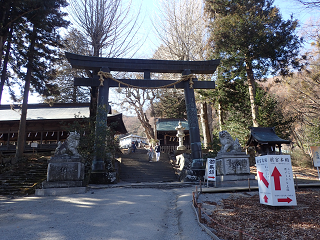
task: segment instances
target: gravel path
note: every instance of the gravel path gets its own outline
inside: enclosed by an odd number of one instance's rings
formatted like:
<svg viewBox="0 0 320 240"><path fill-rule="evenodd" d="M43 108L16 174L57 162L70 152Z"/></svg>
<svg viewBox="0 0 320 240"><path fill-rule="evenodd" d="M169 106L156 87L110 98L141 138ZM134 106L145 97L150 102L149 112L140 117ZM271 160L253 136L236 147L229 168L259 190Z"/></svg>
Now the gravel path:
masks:
<svg viewBox="0 0 320 240"><path fill-rule="evenodd" d="M201 229L197 222L195 214L192 208L192 195L193 187L166 189L144 188L117 188L95 189L83 194L49 197L27 197L8 199L0 196L0 239L4 240L21 239L29 239L64 240L75 239L80 240L95 239L124 240L141 239L164 240L181 239L186 240L197 239L206 240L212 238Z"/></svg>

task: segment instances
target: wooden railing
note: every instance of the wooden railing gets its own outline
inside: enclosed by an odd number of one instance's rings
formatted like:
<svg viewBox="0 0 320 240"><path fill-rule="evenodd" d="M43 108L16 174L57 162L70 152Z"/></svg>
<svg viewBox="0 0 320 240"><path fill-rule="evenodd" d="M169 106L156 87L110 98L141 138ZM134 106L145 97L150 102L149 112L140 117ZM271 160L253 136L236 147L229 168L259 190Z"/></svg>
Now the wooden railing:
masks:
<svg viewBox="0 0 320 240"><path fill-rule="evenodd" d="M160 146L161 152L168 153L175 151L177 148L177 146ZM189 150L190 150L190 145L185 145L186 149Z"/></svg>
<svg viewBox="0 0 320 240"><path fill-rule="evenodd" d="M51 144L39 144L38 147L34 148L31 147L31 145L25 145L25 149L24 150L25 152L42 151L54 151L58 145L55 143ZM0 152L15 152L16 150L16 145L11 145L12 144L8 145L4 145L0 146Z"/></svg>

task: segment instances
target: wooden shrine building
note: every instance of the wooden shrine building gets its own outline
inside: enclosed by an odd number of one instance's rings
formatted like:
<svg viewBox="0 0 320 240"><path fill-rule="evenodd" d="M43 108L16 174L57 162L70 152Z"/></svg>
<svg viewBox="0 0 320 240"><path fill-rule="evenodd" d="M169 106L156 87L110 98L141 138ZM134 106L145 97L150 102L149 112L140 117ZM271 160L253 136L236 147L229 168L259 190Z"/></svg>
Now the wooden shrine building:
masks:
<svg viewBox="0 0 320 240"><path fill-rule="evenodd" d="M179 121L181 122L181 126L185 128L184 132L185 136L183 142L187 149L190 149L190 138L188 122L184 119L171 119L159 118L156 123L157 140L161 141L160 142L161 150L165 152L170 152L176 150L176 148L179 144L179 140L177 136L177 131L175 128L179 125Z"/></svg>
<svg viewBox="0 0 320 240"><path fill-rule="evenodd" d="M289 144L292 142L289 140L285 140L276 135L275 131L273 127L250 127L251 133L250 137L246 145L246 147L250 147L251 146L255 147L256 151L258 155L264 155L281 154L281 144ZM277 153L276 150L276 146L279 150Z"/></svg>
<svg viewBox="0 0 320 240"><path fill-rule="evenodd" d="M67 138L69 129L68 125L73 124L77 120L85 124L89 121L84 121L85 118L89 118L89 103L55 103L52 107L47 104L28 104L26 131L26 142L25 151L32 151L31 143L37 143L36 151L51 151L56 149L58 141L63 141ZM0 152L14 152L16 148L20 119L20 110L18 106L8 105L0 105ZM108 114L108 125L115 122L115 130L117 134L125 134L127 131L122 120L122 114ZM80 133L85 135L85 132Z"/></svg>

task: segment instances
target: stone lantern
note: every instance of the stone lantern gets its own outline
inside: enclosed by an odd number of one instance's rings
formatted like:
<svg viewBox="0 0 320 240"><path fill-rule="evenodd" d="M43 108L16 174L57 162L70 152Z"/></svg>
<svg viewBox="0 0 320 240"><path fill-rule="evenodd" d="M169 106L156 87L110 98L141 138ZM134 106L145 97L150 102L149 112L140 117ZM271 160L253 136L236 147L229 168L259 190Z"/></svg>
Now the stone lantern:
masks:
<svg viewBox="0 0 320 240"><path fill-rule="evenodd" d="M176 137L177 136L179 140L179 147L178 145L177 150L185 150L186 148L183 144L183 139L185 135L184 132L185 128L183 127L182 126L180 120L179 123L177 127L175 128L177 131Z"/></svg>

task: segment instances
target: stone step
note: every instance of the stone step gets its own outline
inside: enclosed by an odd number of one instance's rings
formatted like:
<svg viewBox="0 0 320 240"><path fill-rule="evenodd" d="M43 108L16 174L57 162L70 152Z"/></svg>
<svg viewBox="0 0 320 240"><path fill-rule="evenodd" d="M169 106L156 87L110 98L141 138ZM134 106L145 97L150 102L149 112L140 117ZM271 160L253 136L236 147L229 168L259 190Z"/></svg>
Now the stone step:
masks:
<svg viewBox="0 0 320 240"><path fill-rule="evenodd" d="M41 160L38 161L34 160L28 160L28 162L21 164L18 168L5 172L0 175L0 195L24 195L33 193L37 185L46 179L47 171L47 160Z"/></svg>
<svg viewBox="0 0 320 240"><path fill-rule="evenodd" d="M160 162L149 162L147 152L147 150L143 149L137 149L137 152L125 155L123 155L121 163L121 167L120 176L121 181L134 183L147 182L169 182L176 181L177 177L167 155L163 153L160 156Z"/></svg>

